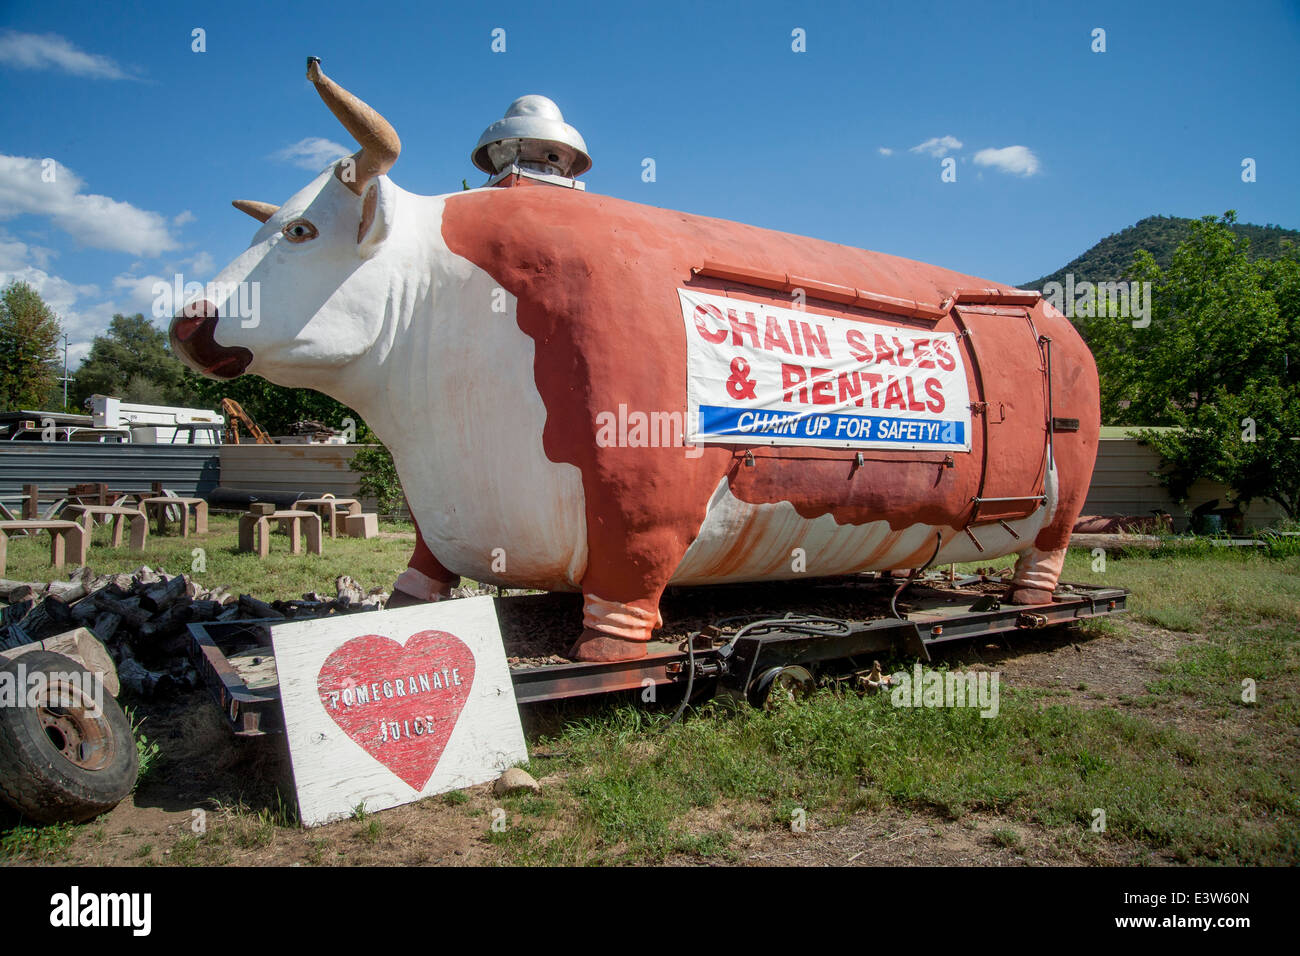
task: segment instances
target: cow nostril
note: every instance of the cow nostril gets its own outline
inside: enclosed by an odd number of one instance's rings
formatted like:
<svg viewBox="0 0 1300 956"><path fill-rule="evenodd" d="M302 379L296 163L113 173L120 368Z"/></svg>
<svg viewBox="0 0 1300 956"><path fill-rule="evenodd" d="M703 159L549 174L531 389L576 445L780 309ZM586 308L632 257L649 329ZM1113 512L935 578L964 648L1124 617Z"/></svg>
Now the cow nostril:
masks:
<svg viewBox="0 0 1300 956"><path fill-rule="evenodd" d="M183 308L182 313L186 318L218 318L218 313L216 306L211 301L204 299L191 301Z"/></svg>
<svg viewBox="0 0 1300 956"><path fill-rule="evenodd" d="M205 320L200 318L190 318L178 317L173 321L172 330L177 340L184 342L191 338Z"/></svg>
<svg viewBox="0 0 1300 956"><path fill-rule="evenodd" d="M218 319L218 309L208 300L197 300L186 305L175 318L172 324L172 329L177 339L182 342L191 338L207 321Z"/></svg>

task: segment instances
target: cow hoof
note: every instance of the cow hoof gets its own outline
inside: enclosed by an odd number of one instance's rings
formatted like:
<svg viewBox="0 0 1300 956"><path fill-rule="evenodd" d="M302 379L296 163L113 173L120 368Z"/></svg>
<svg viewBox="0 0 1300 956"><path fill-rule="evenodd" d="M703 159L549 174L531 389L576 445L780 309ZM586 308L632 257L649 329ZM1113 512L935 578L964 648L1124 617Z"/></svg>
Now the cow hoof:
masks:
<svg viewBox="0 0 1300 956"><path fill-rule="evenodd" d="M385 609L392 609L422 604L430 602L408 593L399 589L394 589L385 605Z"/></svg>
<svg viewBox="0 0 1300 956"><path fill-rule="evenodd" d="M643 658L647 655L646 642L628 640L607 635L589 628L584 628L582 634L569 652L569 657L575 661L608 663L634 660Z"/></svg>
<svg viewBox="0 0 1300 956"><path fill-rule="evenodd" d="M1020 605L1040 605L1053 603L1053 594L1052 590L1036 588L1014 587L1010 591L1008 599L1011 604Z"/></svg>

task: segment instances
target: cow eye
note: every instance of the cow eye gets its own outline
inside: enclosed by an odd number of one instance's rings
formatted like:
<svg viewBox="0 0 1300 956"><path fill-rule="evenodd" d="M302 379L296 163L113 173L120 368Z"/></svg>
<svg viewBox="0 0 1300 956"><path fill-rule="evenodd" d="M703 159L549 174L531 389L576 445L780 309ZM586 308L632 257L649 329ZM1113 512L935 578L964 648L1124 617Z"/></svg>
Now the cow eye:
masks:
<svg viewBox="0 0 1300 956"><path fill-rule="evenodd" d="M296 219L285 225L282 230L282 234L291 242L300 243L309 241L319 236L316 228L310 221L303 219Z"/></svg>

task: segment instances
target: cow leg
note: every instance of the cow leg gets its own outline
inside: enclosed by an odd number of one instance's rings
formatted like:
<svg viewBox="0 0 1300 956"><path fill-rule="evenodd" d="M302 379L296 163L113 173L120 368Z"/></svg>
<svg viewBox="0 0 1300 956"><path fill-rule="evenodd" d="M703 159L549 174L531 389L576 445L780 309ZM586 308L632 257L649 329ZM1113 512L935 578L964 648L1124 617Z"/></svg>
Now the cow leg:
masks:
<svg viewBox="0 0 1300 956"><path fill-rule="evenodd" d="M1082 508L1088 481L1080 481L1079 476L1091 477L1092 461L1090 457L1085 460L1073 461L1069 471L1057 471L1058 497L1052 520L1035 537L1032 545L1019 553L1008 596L1009 603L1021 605L1038 605L1051 603L1063 566L1073 527ZM1086 449L1068 448L1076 459L1088 453Z"/></svg>
<svg viewBox="0 0 1300 956"><path fill-rule="evenodd" d="M1052 365L1053 415L1077 419L1081 423L1078 431L1058 433L1054 437L1051 480L1056 484L1055 505L1051 520L1035 537L1032 546L1020 552L1008 597L1010 603L1025 605L1050 603L1061 573L1074 525L1083 510L1096 460L1099 422L1098 378L1091 354L1081 345L1067 345L1064 362L1059 360ZM1073 341L1068 319L1050 305L1045 304L1035 320L1040 333L1065 342Z"/></svg>
<svg viewBox="0 0 1300 956"><path fill-rule="evenodd" d="M450 597L452 588L459 584L461 578L443 566L432 553L420 534L417 526L417 536L416 547L406 570L399 575L386 607L393 608L436 601Z"/></svg>
<svg viewBox="0 0 1300 956"><path fill-rule="evenodd" d="M569 652L569 658L581 661L614 662L644 658L654 629L663 626L658 604L663 591L685 552L686 545L669 528L629 536L589 537L589 545L593 544L586 573L581 582L584 598L583 631Z"/></svg>
<svg viewBox="0 0 1300 956"><path fill-rule="evenodd" d="M1067 550L1065 546L1051 550L1043 550L1035 546L1020 553L1017 560L1009 594L1010 603L1021 605L1038 605L1052 603L1053 593L1059 580Z"/></svg>
<svg viewBox="0 0 1300 956"><path fill-rule="evenodd" d="M589 592L584 592L583 632L568 653L571 658L582 661L612 662L638 659L646 656L646 645L651 639L652 631L664 623L658 611L658 596L627 603L605 599Z"/></svg>

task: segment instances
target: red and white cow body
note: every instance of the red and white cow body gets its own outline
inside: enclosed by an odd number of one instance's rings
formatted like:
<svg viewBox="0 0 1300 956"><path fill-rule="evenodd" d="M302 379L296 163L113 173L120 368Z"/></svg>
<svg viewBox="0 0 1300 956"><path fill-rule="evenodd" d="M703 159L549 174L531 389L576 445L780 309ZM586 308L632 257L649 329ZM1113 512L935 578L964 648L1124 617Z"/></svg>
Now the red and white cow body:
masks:
<svg viewBox="0 0 1300 956"><path fill-rule="evenodd" d="M398 589L426 601L445 596L459 575L498 585L582 592L585 625L574 655L594 661L643 655L665 586L833 575L1019 555L1010 598L1026 605L1050 601L1094 464L1099 426L1098 383L1093 358L1067 318L1033 295L951 271L875 252L527 181L433 197L408 194L379 173L352 185L338 163L268 216L249 250L217 277L217 287L260 282L259 320L224 318L223 303L210 301L173 322L173 345L192 366L220 377L251 371L283 385L314 387L355 408L391 450L421 539ZM894 432L879 442L790 437L779 429L709 439L694 416L703 392L754 402L809 423L823 414L873 417ZM936 414L964 423L947 443L924 443ZM706 382L710 363L726 370L725 380Z"/></svg>

